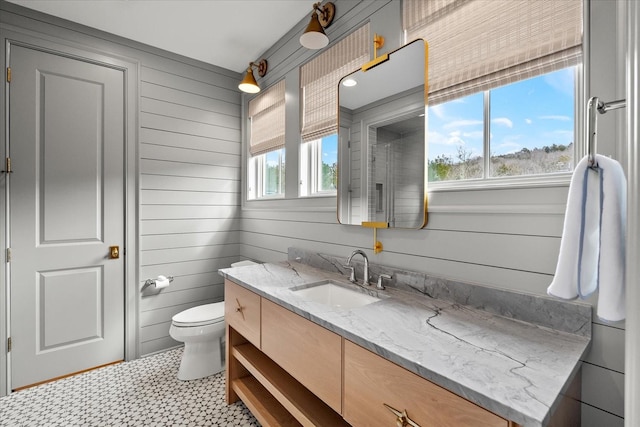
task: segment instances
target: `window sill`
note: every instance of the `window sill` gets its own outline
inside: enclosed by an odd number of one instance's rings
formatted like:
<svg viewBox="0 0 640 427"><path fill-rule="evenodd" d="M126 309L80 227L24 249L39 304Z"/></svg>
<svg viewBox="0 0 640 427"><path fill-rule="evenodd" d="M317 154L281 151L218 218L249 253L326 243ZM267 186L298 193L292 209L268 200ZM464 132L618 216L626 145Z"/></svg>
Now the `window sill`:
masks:
<svg viewBox="0 0 640 427"><path fill-rule="evenodd" d="M247 202L257 202L261 201L278 200L284 200L286 196L282 195L275 195L273 196L263 196L258 198L248 199Z"/></svg>
<svg viewBox="0 0 640 427"><path fill-rule="evenodd" d="M469 191L488 190L495 190L521 188L534 188L568 186L571 180L572 173L565 172L556 174L540 176L515 177L482 179L439 182L428 182L428 193L437 192Z"/></svg>
<svg viewBox="0 0 640 427"><path fill-rule="evenodd" d="M332 197L327 196L321 197L310 196L308 197L269 199L257 199L245 201L242 205L242 210L264 210L297 211L336 211L336 199L334 194Z"/></svg>
<svg viewBox="0 0 640 427"><path fill-rule="evenodd" d="M300 196L297 198L306 200L318 198L324 199L329 198L334 198L338 197L336 192L331 192L333 193L318 193L310 195Z"/></svg>

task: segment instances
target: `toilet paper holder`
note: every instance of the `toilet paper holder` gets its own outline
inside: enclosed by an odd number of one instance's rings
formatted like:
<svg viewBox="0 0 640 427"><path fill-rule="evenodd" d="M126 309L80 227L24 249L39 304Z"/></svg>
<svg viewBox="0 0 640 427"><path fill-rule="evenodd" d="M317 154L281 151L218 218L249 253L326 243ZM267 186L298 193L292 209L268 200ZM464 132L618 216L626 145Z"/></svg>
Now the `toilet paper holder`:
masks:
<svg viewBox="0 0 640 427"><path fill-rule="evenodd" d="M156 279L148 279L144 280L144 282L143 289L148 287L151 286L156 286L156 281L157 283L158 278L154 278ZM173 276L166 276L166 278L169 282L169 283L173 282L174 278Z"/></svg>

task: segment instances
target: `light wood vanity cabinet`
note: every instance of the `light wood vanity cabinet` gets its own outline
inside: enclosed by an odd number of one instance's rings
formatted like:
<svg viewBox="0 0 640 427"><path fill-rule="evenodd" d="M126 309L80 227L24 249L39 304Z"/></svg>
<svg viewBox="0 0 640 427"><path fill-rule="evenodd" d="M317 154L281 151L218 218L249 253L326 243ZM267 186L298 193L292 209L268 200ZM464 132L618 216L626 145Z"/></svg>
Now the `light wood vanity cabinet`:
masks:
<svg viewBox="0 0 640 427"><path fill-rule="evenodd" d="M345 339L344 344L344 405L343 416L352 426L393 426L398 418L384 404L400 412L406 411L408 417L421 427L473 426L478 427L506 427L510 424L502 418L460 397L385 359Z"/></svg>
<svg viewBox="0 0 640 427"><path fill-rule="evenodd" d="M341 413L342 389L342 337L270 301L262 299L262 351L312 392L329 405L336 413Z"/></svg>
<svg viewBox="0 0 640 427"><path fill-rule="evenodd" d="M226 350L226 397L229 404L241 399L263 426L324 426L331 427L348 426L340 414L342 378L341 337L281 307L230 281L225 279ZM236 312L238 305L237 298L242 309Z"/></svg>
<svg viewBox="0 0 640 427"><path fill-rule="evenodd" d="M296 314L230 281L225 279L225 304L227 348L227 404L241 399L263 426L395 426L398 418L382 404L386 403L399 411L406 410L409 417L421 427L437 426L510 427L515 425L383 358Z"/></svg>
<svg viewBox="0 0 640 427"><path fill-rule="evenodd" d="M258 295L232 282L225 280L225 320L230 324L234 324L234 329L255 346L260 347L261 297Z"/></svg>

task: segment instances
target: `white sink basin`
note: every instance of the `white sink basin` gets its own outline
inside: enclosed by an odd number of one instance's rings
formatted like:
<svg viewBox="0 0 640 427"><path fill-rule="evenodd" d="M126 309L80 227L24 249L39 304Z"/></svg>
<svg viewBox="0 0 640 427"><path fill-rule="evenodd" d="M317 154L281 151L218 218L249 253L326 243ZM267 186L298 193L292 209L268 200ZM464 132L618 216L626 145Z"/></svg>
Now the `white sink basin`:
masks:
<svg viewBox="0 0 640 427"><path fill-rule="evenodd" d="M330 306L343 309L349 309L363 306L380 300L380 298L374 297L358 290L349 289L344 285L336 283L330 280L320 282L309 285L304 285L291 289L295 294L306 301L311 301L321 303Z"/></svg>

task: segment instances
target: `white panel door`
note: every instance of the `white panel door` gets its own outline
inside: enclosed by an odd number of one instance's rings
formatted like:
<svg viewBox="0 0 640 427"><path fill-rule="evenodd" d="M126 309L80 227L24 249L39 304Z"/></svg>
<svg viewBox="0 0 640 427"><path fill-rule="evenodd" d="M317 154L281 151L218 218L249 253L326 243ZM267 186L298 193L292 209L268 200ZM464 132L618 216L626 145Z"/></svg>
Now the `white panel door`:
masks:
<svg viewBox="0 0 640 427"><path fill-rule="evenodd" d="M18 388L124 359L124 265L122 253L118 259L110 258L110 246L119 246L122 252L124 239L124 76L122 71L84 61L24 47L12 45L10 49L11 81L9 85L9 149L13 171L9 179L10 209L9 220L11 256L10 283L11 388Z"/></svg>

